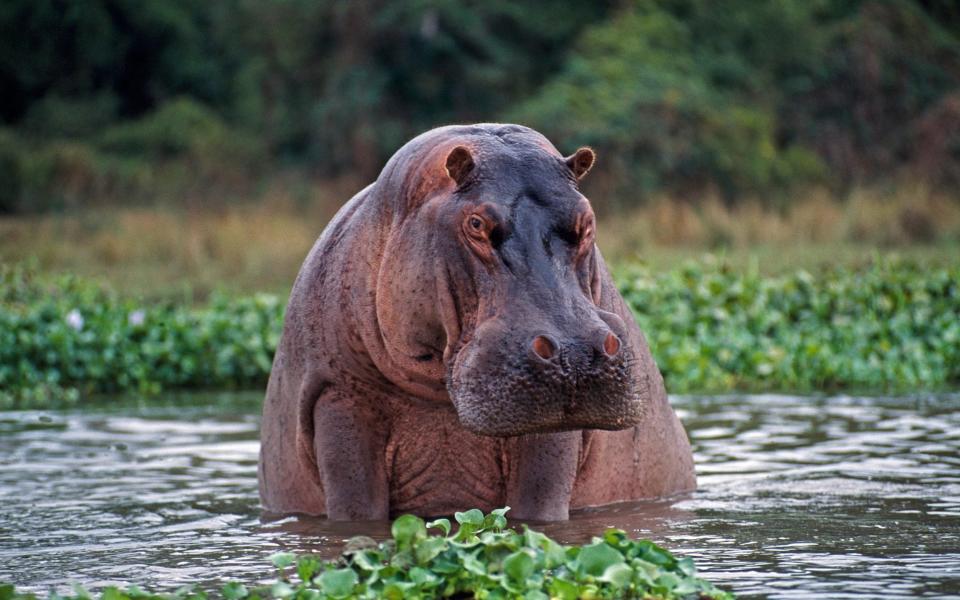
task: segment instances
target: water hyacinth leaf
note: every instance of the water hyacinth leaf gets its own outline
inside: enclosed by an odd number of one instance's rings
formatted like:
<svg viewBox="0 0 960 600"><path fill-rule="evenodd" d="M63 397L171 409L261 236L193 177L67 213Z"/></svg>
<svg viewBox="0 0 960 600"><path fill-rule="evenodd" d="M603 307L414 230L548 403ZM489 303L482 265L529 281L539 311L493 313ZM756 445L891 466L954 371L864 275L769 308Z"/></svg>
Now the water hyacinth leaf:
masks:
<svg viewBox="0 0 960 600"><path fill-rule="evenodd" d="M601 581L609 583L616 588L623 588L629 585L632 581L634 572L631 567L624 563L616 563L606 568L603 573L598 579Z"/></svg>
<svg viewBox="0 0 960 600"><path fill-rule="evenodd" d="M628 540L626 532L619 529L610 528L605 531L602 539L613 547L618 548L624 545Z"/></svg>
<svg viewBox="0 0 960 600"><path fill-rule="evenodd" d="M386 566L380 559L379 555L375 552L369 551L358 551L352 555L352 563L363 570L371 572L376 572L385 568Z"/></svg>
<svg viewBox="0 0 960 600"><path fill-rule="evenodd" d="M297 573L300 580L305 582L311 579L320 566L320 562L314 557L305 556L298 559L296 563L297 567Z"/></svg>
<svg viewBox="0 0 960 600"><path fill-rule="evenodd" d="M522 583L526 581L533 573L535 565L535 561L531 551L523 549L513 553L507 556L503 561L503 571L509 579L515 582Z"/></svg>
<svg viewBox="0 0 960 600"><path fill-rule="evenodd" d="M414 555L418 564L422 565L431 561L447 548L447 540L443 537L435 537L421 541L414 549Z"/></svg>
<svg viewBox="0 0 960 600"><path fill-rule="evenodd" d="M573 582L564 579L554 578L549 585L549 592L551 597L561 600L578 600L580 596L579 586Z"/></svg>
<svg viewBox="0 0 960 600"><path fill-rule="evenodd" d="M479 551L475 553L463 553L460 557L460 563L465 570L476 575L486 575L487 571L485 565L478 557Z"/></svg>
<svg viewBox="0 0 960 600"><path fill-rule="evenodd" d="M691 577L695 577L697 573L695 565L692 559L687 557L677 560L677 567L684 576Z"/></svg>
<svg viewBox="0 0 960 600"><path fill-rule="evenodd" d="M221 590L223 597L227 600L239 600L245 598L248 594L248 589L242 583L232 582L224 585Z"/></svg>
<svg viewBox="0 0 960 600"><path fill-rule="evenodd" d="M673 589L673 593L680 597L691 595L696 593L699 591L699 587L696 583L689 579L681 579Z"/></svg>
<svg viewBox="0 0 960 600"><path fill-rule="evenodd" d="M676 561L670 553L652 542L645 540L637 544L641 551L640 557L649 562L659 566L668 566Z"/></svg>
<svg viewBox="0 0 960 600"><path fill-rule="evenodd" d="M510 507L503 507L505 508L495 509L484 518L483 525L485 529L489 528L495 531L502 531L507 525L507 520L505 515L510 509Z"/></svg>
<svg viewBox="0 0 960 600"><path fill-rule="evenodd" d="M433 572L445 575L456 573L460 571L460 565L448 559L441 557L433 562L430 566Z"/></svg>
<svg viewBox="0 0 960 600"><path fill-rule="evenodd" d="M526 546L535 549L542 549L545 540L549 539L545 534L531 529L524 523L523 528L524 541Z"/></svg>
<svg viewBox="0 0 960 600"><path fill-rule="evenodd" d="M651 586L660 572L660 567L642 559L633 559L630 563L638 580L643 582Z"/></svg>
<svg viewBox="0 0 960 600"><path fill-rule="evenodd" d="M295 554L284 552L279 552L270 556L269 559L272 564L279 569L282 569L290 566L295 563L296 558Z"/></svg>
<svg viewBox="0 0 960 600"><path fill-rule="evenodd" d="M433 588L441 582L441 578L440 578L427 569L419 567L412 567L409 572L409 577L412 582L422 589Z"/></svg>
<svg viewBox="0 0 960 600"><path fill-rule="evenodd" d="M566 560L567 554L563 546L551 539L547 538L542 547L544 554L544 559L546 568L553 568L563 564Z"/></svg>
<svg viewBox="0 0 960 600"><path fill-rule="evenodd" d="M403 600L409 597L408 592L416 587L412 582L392 582L383 589L383 597L389 600Z"/></svg>
<svg viewBox="0 0 960 600"><path fill-rule="evenodd" d="M455 512L455 519L460 525L459 529L454 539L458 542L472 541L475 534L483 526L485 518L481 510L474 509L464 512Z"/></svg>
<svg viewBox="0 0 960 600"><path fill-rule="evenodd" d="M436 528L441 530L445 536L449 535L451 530L451 523L448 519L444 518L440 518L435 520L431 521L426 524L427 529L432 529Z"/></svg>
<svg viewBox="0 0 960 600"><path fill-rule="evenodd" d="M397 548L397 549L390 558L390 567L396 570L404 571L417 564L416 559L413 554L412 547L401 549ZM387 576L384 572L383 576Z"/></svg>
<svg viewBox="0 0 960 600"><path fill-rule="evenodd" d="M672 573L667 572L660 575L655 582L655 587L660 589L664 592L668 593L673 592L680 583L680 579Z"/></svg>
<svg viewBox="0 0 960 600"><path fill-rule="evenodd" d="M322 591L326 594L334 598L346 598L352 595L355 587L359 583L359 579L355 571L345 568L343 569L335 569L326 571L319 576L319 584Z"/></svg>
<svg viewBox="0 0 960 600"><path fill-rule="evenodd" d="M292 586L286 582L282 581L278 581L271 586L270 593L273 598L286 598L294 594L294 590Z"/></svg>
<svg viewBox="0 0 960 600"><path fill-rule="evenodd" d="M543 552L545 568L550 569L563 564L567 559L567 553L563 546L559 544L544 534L530 529L524 525L524 543L527 547L539 550Z"/></svg>
<svg viewBox="0 0 960 600"><path fill-rule="evenodd" d="M82 586L78 584L73 584L73 589L75 597L79 599L90 599L91 597L90 593Z"/></svg>
<svg viewBox="0 0 960 600"><path fill-rule="evenodd" d="M190 600L203 600L207 598L207 594L202 590L198 589L196 585L192 584L187 584L174 591L174 595L180 597L184 597ZM154 597L155 595L145 591L145 596Z"/></svg>
<svg viewBox="0 0 960 600"><path fill-rule="evenodd" d="M395 520L391 528L391 533L396 542L399 549L407 548L414 543L414 541L426 538L427 534L425 522L420 518L414 515L404 515Z"/></svg>
<svg viewBox="0 0 960 600"><path fill-rule="evenodd" d="M484 514L479 509L472 509L464 512L456 512L454 516L457 522L462 525L472 525L479 528L484 524Z"/></svg>
<svg viewBox="0 0 960 600"><path fill-rule="evenodd" d="M600 541L591 545L586 546L581 549L577 558L582 573L598 577L602 576L606 569L615 564L623 563L625 560L622 554L605 542Z"/></svg>

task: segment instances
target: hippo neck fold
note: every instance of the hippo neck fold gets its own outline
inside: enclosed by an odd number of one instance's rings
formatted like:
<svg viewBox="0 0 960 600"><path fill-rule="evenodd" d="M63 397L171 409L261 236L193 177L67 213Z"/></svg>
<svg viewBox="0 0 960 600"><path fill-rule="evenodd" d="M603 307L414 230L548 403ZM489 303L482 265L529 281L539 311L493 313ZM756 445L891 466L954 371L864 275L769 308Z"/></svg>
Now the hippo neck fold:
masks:
<svg viewBox="0 0 960 600"><path fill-rule="evenodd" d="M367 301L351 308L373 326L360 331L364 350L380 374L401 390L415 397L432 401L450 402L445 383L444 355L448 353L448 339L457 340L461 330L457 310L457 303L449 289L448 270L434 234L435 215L428 204L430 197L442 203L454 189L439 163L434 169L411 169L410 164L429 164L440 161L448 150L455 145L456 137L434 135L397 154L385 167L364 203L364 219L374 214L378 225L376 235L355 244L354 253L369 266L356 284L362 286Z"/></svg>

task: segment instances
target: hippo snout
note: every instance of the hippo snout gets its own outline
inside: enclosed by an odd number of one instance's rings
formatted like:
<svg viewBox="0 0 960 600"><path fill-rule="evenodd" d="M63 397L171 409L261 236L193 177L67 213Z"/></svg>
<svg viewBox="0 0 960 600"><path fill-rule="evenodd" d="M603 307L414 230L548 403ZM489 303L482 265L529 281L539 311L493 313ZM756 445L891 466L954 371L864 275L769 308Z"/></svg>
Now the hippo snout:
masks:
<svg viewBox="0 0 960 600"><path fill-rule="evenodd" d="M531 332L519 332L503 320L491 320L479 326L473 339L461 349L448 373L447 387L462 424L477 433L493 436L508 436L579 429L622 429L638 423L644 412L642 400L646 380L636 375L631 354L621 340L623 335L604 325L589 328L578 335L536 328Z"/></svg>

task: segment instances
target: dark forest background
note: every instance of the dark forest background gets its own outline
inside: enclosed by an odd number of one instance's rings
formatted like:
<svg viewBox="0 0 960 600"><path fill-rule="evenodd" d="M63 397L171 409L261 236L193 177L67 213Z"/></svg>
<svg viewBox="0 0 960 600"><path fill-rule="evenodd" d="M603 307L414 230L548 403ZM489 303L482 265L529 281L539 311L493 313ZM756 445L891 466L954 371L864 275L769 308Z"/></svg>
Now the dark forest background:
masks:
<svg viewBox="0 0 960 600"><path fill-rule="evenodd" d="M630 207L661 191L693 201L708 192L732 204L747 196L775 206L786 203L799 186L823 185L839 198L858 184L921 179L929 186L954 188L960 179L960 5L950 0L689 0L478 2L425 1L189 0L3 0L0 9L0 211L19 213L106 203L199 202L256 195L266 177L295 172L313 180L372 179L392 152L415 134L439 124L493 120L521 122L543 131L563 152L588 143L601 157L594 183L617 206Z"/></svg>

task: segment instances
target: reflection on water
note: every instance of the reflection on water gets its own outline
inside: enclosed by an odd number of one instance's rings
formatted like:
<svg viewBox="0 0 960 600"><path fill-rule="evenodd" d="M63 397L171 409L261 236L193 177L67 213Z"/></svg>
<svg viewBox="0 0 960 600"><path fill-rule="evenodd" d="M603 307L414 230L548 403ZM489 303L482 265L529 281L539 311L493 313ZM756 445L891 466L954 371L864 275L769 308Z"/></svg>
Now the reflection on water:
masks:
<svg viewBox="0 0 960 600"><path fill-rule="evenodd" d="M540 528L564 542L582 542L611 525L657 541L680 554L693 557L707 577L745 597L947 597L960 592L960 395L910 398L814 398L775 396L678 397L674 399L696 448L700 490L691 495L660 502L636 503L581 512L567 523L545 525ZM210 586L229 578L253 582L271 577L266 557L279 549L335 556L343 539L360 533L382 539L389 531L389 524L332 523L309 517L261 520L256 489L258 406L256 396L193 396L162 406L131 405L78 412L0 412L0 580L38 591L75 582L91 587L133 582L164 590L198 580Z"/></svg>

